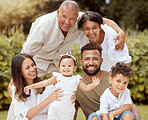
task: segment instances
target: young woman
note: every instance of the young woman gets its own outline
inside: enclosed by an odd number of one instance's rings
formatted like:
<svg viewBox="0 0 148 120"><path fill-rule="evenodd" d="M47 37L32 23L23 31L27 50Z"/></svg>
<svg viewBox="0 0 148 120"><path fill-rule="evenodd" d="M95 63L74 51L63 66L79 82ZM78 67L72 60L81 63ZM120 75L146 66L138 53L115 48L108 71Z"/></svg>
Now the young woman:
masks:
<svg viewBox="0 0 148 120"><path fill-rule="evenodd" d="M12 60L12 64L11 68L14 85L12 85L12 102L14 110L14 114L15 120L26 120L30 119L35 120L47 120L47 114L49 103L50 103L56 100L57 101L61 100L57 97L62 97L62 94L59 95L58 93L61 93L60 89L57 89L52 92L54 86L52 85L49 86L45 88L35 89L33 89L27 92L24 92L24 87L28 85L42 81L37 75L37 68L35 63L31 56L27 54L23 53L24 54L19 54L15 56L14 57ZM8 114L9 115L7 118L8 120L12 120L13 119L10 112L12 111L9 111Z"/></svg>

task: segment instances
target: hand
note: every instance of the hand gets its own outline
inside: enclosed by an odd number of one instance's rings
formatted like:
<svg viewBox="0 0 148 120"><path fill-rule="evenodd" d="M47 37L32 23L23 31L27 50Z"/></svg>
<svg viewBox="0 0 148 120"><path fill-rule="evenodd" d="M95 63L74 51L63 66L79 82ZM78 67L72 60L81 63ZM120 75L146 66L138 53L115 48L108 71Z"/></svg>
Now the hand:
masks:
<svg viewBox="0 0 148 120"><path fill-rule="evenodd" d="M13 80L12 78L8 86L8 92L10 97L12 98L12 92L11 87L14 83L13 84Z"/></svg>
<svg viewBox="0 0 148 120"><path fill-rule="evenodd" d="M64 92L60 90L62 89L61 88L58 88L54 90L49 97L51 103L52 102L56 100L56 101L60 101L62 100L58 98L60 97L63 97L63 94L60 94Z"/></svg>
<svg viewBox="0 0 148 120"><path fill-rule="evenodd" d="M114 114L113 116L112 111L109 115L109 120L114 120Z"/></svg>
<svg viewBox="0 0 148 120"><path fill-rule="evenodd" d="M72 105L73 103L74 105L76 98L76 94L75 96L76 92L77 91L72 92L75 94L71 96Z"/></svg>
<svg viewBox="0 0 148 120"><path fill-rule="evenodd" d="M93 84L96 86L100 84L100 79L99 78L94 76L93 78L92 76Z"/></svg>
<svg viewBox="0 0 148 120"><path fill-rule="evenodd" d="M125 34L122 30L121 32L117 32L119 33L115 36L114 41L115 43L118 39L118 43L115 45L115 49L118 50L120 49L123 50L125 41Z"/></svg>
<svg viewBox="0 0 148 120"><path fill-rule="evenodd" d="M29 85L24 88L24 92L26 92L31 89L33 88L31 87L33 86Z"/></svg>

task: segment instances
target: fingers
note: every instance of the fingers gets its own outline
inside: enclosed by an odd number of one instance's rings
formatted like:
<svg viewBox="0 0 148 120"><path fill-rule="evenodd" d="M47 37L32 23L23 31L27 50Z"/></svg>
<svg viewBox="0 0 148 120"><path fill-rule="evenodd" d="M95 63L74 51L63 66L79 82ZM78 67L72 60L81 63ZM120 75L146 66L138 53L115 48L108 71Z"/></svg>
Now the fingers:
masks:
<svg viewBox="0 0 148 120"><path fill-rule="evenodd" d="M122 43L119 41L115 46L115 50L121 50L119 49L123 50L124 48L124 43Z"/></svg>

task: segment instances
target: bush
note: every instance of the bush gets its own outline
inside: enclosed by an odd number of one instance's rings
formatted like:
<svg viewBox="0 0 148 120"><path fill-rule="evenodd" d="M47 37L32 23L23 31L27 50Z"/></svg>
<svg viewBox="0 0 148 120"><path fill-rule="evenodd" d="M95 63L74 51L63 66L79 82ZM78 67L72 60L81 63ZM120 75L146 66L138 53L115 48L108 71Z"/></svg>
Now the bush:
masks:
<svg viewBox="0 0 148 120"><path fill-rule="evenodd" d="M4 33L7 31L3 31L3 34L1 34L0 37L0 44L1 42L0 47L0 84L1 82L0 91L0 100L1 98L0 105L0 110L7 110L11 100L8 93L8 85L10 81L11 77L11 71L10 69L11 65L11 61L15 54L20 53L22 47L22 43L23 44L25 40L25 36L24 33L23 33L21 28L17 28L13 27L10 31L9 33L8 31L8 35L5 35Z"/></svg>
<svg viewBox="0 0 148 120"><path fill-rule="evenodd" d="M10 0L2 6L0 6L0 12L1 10L0 19L0 30L12 28L14 26L22 24L24 27L25 34L26 32L27 34L29 30L32 22L38 17L49 12L56 10L59 6L62 1L60 0L27 0Z"/></svg>
<svg viewBox="0 0 148 120"><path fill-rule="evenodd" d="M131 91L131 95L134 101L134 102L138 102L145 103L147 104L148 98L148 44L147 40L148 36L148 31L146 30L142 33L137 33L137 36L135 33L129 36L127 36L127 42L126 40L129 50L129 52L132 57L132 66L131 64L134 73L133 76L130 81L129 87Z"/></svg>

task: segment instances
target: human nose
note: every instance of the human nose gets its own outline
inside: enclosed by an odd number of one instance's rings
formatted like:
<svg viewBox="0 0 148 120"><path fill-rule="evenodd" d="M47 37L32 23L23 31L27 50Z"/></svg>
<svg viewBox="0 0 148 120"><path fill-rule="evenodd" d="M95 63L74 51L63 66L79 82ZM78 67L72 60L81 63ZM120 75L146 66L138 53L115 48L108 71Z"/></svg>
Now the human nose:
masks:
<svg viewBox="0 0 148 120"><path fill-rule="evenodd" d="M89 34L93 34L93 30L91 28L89 31Z"/></svg>
<svg viewBox="0 0 148 120"><path fill-rule="evenodd" d="M70 24L70 20L68 19L66 19L65 22L66 24Z"/></svg>
<svg viewBox="0 0 148 120"><path fill-rule="evenodd" d="M89 61L90 66L91 65L93 64L93 60L91 58Z"/></svg>

